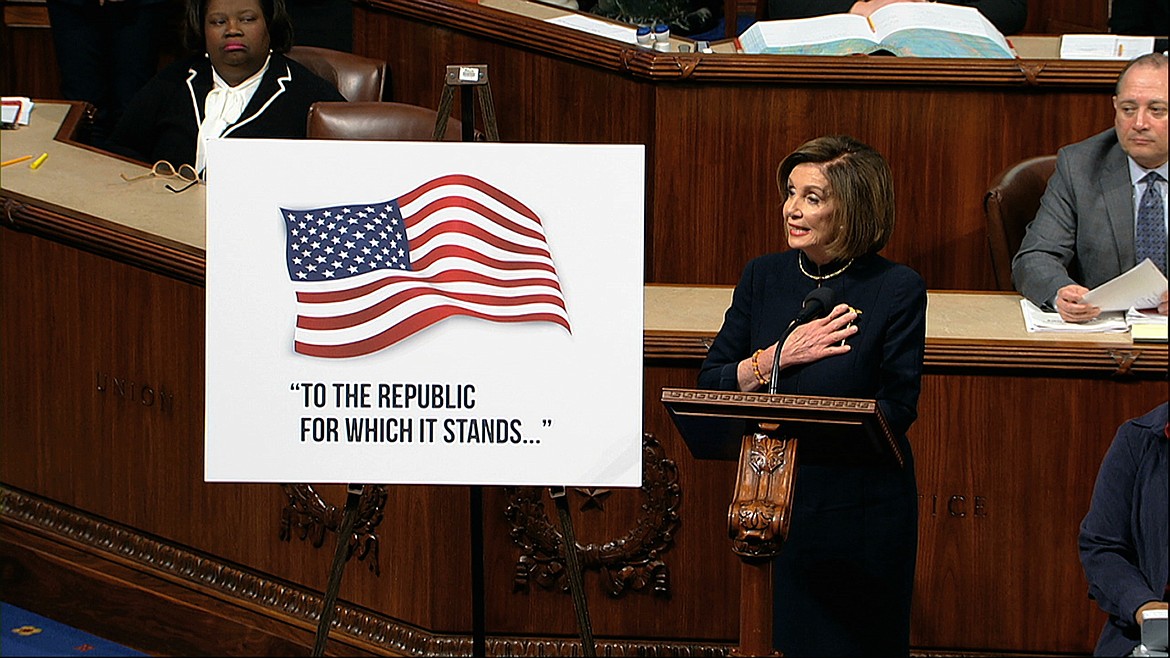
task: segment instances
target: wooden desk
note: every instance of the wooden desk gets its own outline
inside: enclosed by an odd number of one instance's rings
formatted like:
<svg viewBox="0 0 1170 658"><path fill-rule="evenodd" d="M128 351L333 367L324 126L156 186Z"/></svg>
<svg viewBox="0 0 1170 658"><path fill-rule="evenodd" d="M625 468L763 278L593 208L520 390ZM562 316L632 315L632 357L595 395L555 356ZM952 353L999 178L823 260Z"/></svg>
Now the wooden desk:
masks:
<svg viewBox="0 0 1170 658"><path fill-rule="evenodd" d="M1004 371L1019 367L1043 365L1044 369L1079 374L1093 373L1116 378L1135 376L1157 379L1166 377L1167 353L1165 344L1135 344L1127 334L1110 333L1090 334L1030 333L1026 330L1017 294L961 291L931 291L928 296L926 367L931 368L964 367ZM646 291L645 350L646 357L660 358L679 357L702 359L721 324L723 311L730 305L732 286L682 286L650 284Z"/></svg>
<svg viewBox="0 0 1170 658"><path fill-rule="evenodd" d="M886 255L918 269L931 289L994 290L982 202L989 183L1004 168L1028 157L1050 153L1112 125L1110 98L1121 63L1047 60L944 60L886 57L798 57L763 55L659 53L539 21L551 9L521 0L361 0L355 23L355 49L362 54L387 59L394 72L394 100L438 107L445 64L487 64L502 140L524 142L638 143L647 145L647 282L675 284L734 284L748 258L784 246L775 170L782 158L803 142L819 135L846 133L872 145L887 157L893 170L898 224Z"/></svg>
<svg viewBox="0 0 1170 658"><path fill-rule="evenodd" d="M79 246L191 282L202 282L204 237L205 197L201 186L176 195L164 187L174 180L152 177L127 183L120 175L131 178L149 173L149 169L133 162L114 157L70 140L83 115L82 105L59 102L39 102L34 107L31 125L4 132L0 147L4 159L43 153L50 155L40 169L32 170L24 163L3 168L3 185L6 215L20 224L50 232L64 243Z"/></svg>
<svg viewBox="0 0 1170 658"><path fill-rule="evenodd" d="M69 114L45 103L34 117L36 131L5 134L0 158L53 149L45 167L0 180L0 197L7 210L0 234L0 426L5 454L0 463L0 584L8 600L147 651L173 655L285 655L308 652L332 553L341 489L202 482L204 312L201 190L174 196L154 183L122 185L118 173L134 165L48 140ZM1166 345L1136 348L1121 337L1037 338L1020 333L1011 296L935 292L930 297L927 368L918 421L911 430L923 503L913 638L916 651L1090 653L1101 617L1086 598L1075 550L1076 527L1087 505L1097 466L1117 424L1166 399ZM658 400L663 386L691 386L731 293L727 287L647 286L645 376L646 485L639 491L570 491L600 653L725 656L737 633L738 566L722 530L734 481L733 465L692 460ZM470 650L468 494L464 487L383 487L361 545L378 547L347 565L332 650L349 655L409 653L466 655ZM484 491L488 653L570 655L576 622L555 555L555 525L539 490L492 488ZM75 192L113 188L118 202ZM1034 633L1041 617L1048 632Z"/></svg>

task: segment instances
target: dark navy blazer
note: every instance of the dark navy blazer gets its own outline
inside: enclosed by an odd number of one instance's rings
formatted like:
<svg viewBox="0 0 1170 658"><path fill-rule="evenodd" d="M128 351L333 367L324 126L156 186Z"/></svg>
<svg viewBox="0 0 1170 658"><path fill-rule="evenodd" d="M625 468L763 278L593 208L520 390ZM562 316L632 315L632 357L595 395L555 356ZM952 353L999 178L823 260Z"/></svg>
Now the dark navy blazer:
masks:
<svg viewBox="0 0 1170 658"><path fill-rule="evenodd" d="M1079 539L1080 556L1089 586L1089 594L1109 616L1095 651L1099 656L1128 656L1141 641L1140 629L1134 618L1137 609L1146 602L1164 600L1170 569L1168 514L1168 476L1170 441L1166 435L1168 404L1164 403L1145 415L1127 422L1120 427L1102 463L1094 489L1090 508L1081 525Z"/></svg>

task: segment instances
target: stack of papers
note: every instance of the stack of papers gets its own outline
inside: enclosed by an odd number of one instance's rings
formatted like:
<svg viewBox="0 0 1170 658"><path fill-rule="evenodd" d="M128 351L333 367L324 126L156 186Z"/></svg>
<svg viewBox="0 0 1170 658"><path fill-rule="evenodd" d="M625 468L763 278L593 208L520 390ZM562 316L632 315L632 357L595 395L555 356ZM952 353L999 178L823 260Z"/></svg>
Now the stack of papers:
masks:
<svg viewBox="0 0 1170 658"><path fill-rule="evenodd" d="M1124 333L1130 329L1122 312L1104 312L1097 318L1091 321L1082 323L1069 323L1064 321L1056 311L1047 312L1042 310L1027 299L1021 299L1021 306L1027 331L1031 333L1055 332L1074 333Z"/></svg>
<svg viewBox="0 0 1170 658"><path fill-rule="evenodd" d="M1096 319L1083 323L1069 323L1064 321L1057 312L1044 311L1026 299L1021 299L1021 306L1027 331L1031 333L1061 332L1068 333L1121 333L1129 331L1134 342L1167 342L1168 330L1168 316L1149 311L1141 311L1132 308L1125 312L1104 312Z"/></svg>
<svg viewBox="0 0 1170 658"><path fill-rule="evenodd" d="M1125 311L1131 308L1144 309L1152 309L1157 307L1163 295L1167 290L1167 279L1155 265L1147 258L1130 270L1090 291L1083 296L1083 301L1098 307L1104 312L1111 311Z"/></svg>
<svg viewBox="0 0 1170 658"><path fill-rule="evenodd" d="M592 18L578 14L566 14L568 15L545 19L546 22L606 38L631 44L637 44L635 28L617 24L613 22Z"/></svg>
<svg viewBox="0 0 1170 658"><path fill-rule="evenodd" d="M1046 312L1027 300L1020 300L1027 331L1033 332L1100 333L1131 332L1134 342L1167 342L1168 317L1155 311L1167 289L1167 279L1149 259L1145 259L1131 270L1085 294L1082 300L1102 309L1101 315L1092 321L1083 323L1070 323L1063 321L1058 312Z"/></svg>
<svg viewBox="0 0 1170 658"><path fill-rule="evenodd" d="M1154 51L1155 37L1121 36L1106 34L1066 34L1060 38L1060 58L1076 60L1106 60L1127 61Z"/></svg>

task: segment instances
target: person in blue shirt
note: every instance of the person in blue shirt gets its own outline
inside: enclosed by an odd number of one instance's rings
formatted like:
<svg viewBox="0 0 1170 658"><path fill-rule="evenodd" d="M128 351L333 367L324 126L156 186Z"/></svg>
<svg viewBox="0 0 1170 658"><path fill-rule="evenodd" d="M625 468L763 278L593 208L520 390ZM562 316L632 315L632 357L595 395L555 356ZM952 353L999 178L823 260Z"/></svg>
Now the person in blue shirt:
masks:
<svg viewBox="0 0 1170 658"><path fill-rule="evenodd" d="M1170 447L1170 428L1168 424L1168 403L1162 403L1147 414L1122 424L1100 466L1089 509L1080 527L1079 552L1091 596L1110 617L1101 632L1094 654L1100 656L1129 656L1141 641L1142 612L1153 609L1167 610L1167 584L1170 579L1170 527L1168 523L1168 475Z"/></svg>

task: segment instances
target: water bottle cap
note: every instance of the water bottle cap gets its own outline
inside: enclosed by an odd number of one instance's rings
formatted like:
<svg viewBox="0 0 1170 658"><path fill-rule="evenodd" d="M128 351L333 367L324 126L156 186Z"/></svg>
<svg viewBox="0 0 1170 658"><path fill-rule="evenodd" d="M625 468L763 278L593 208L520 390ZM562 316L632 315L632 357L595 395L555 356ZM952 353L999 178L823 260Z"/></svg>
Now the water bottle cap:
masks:
<svg viewBox="0 0 1170 658"><path fill-rule="evenodd" d="M650 34L651 30L649 26L645 25L637 25L636 35L645 35Z"/></svg>
<svg viewBox="0 0 1170 658"><path fill-rule="evenodd" d="M657 33L663 33L669 31L669 26L663 23L659 23L654 26L654 31Z"/></svg>

